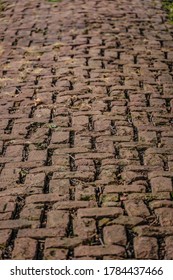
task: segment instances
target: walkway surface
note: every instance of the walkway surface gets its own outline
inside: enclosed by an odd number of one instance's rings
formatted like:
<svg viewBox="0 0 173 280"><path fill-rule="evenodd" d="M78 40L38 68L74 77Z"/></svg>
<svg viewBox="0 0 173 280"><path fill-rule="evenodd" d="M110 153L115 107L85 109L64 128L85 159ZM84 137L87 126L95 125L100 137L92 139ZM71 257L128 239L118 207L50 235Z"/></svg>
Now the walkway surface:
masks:
<svg viewBox="0 0 173 280"><path fill-rule="evenodd" d="M166 15L161 9L161 0L65 0L55 3L44 0L6 0L6 10L1 12L0 23L0 103L1 107L0 138L1 155L0 160L0 259L172 259L173 259L173 80L173 27L166 22Z"/></svg>

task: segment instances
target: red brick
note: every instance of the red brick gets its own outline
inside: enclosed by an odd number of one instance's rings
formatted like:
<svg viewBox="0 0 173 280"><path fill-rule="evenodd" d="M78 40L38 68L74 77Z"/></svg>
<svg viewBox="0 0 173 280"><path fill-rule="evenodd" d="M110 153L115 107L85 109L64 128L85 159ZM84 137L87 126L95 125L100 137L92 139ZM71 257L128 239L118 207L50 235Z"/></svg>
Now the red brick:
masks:
<svg viewBox="0 0 173 280"><path fill-rule="evenodd" d="M28 196L26 200L26 204L34 203L38 204L36 203L52 202L55 202L63 200L63 196L62 198L59 194L48 193L50 194L41 194Z"/></svg>
<svg viewBox="0 0 173 280"><path fill-rule="evenodd" d="M93 208L83 209L79 209L77 213L80 218L88 217L95 218L100 217L98 218L105 217L116 217L122 214L123 214L123 210L121 208L115 207L105 207L103 208Z"/></svg>
<svg viewBox="0 0 173 280"><path fill-rule="evenodd" d="M110 244L115 244L123 246L125 246L127 241L126 232L124 227L120 225L114 225L110 226L104 227L103 232L104 240L105 244L109 245Z"/></svg>
<svg viewBox="0 0 173 280"><path fill-rule="evenodd" d="M59 210L60 211L49 211L47 215L47 227L50 228L62 228L60 229L64 230L64 235L65 235L67 228L69 220L69 214L68 212Z"/></svg>
<svg viewBox="0 0 173 280"><path fill-rule="evenodd" d="M37 174L28 174L26 177L25 184L31 186L31 185L34 186L43 186L45 178L45 174L43 173L39 173Z"/></svg>
<svg viewBox="0 0 173 280"><path fill-rule="evenodd" d="M60 143L58 144L63 143L68 143L69 141L69 132L61 131L55 131L57 132L53 132L52 139L51 138L51 143Z"/></svg>
<svg viewBox="0 0 173 280"><path fill-rule="evenodd" d="M24 220L20 219L22 220L8 220L0 221L0 229L13 229L26 228L30 227L35 228L33 227L37 226L37 223L36 223L32 221L28 221L23 219Z"/></svg>
<svg viewBox="0 0 173 280"><path fill-rule="evenodd" d="M4 199L4 197L0 198L0 212L4 212L13 211L15 206L15 197L10 196L6 196Z"/></svg>
<svg viewBox="0 0 173 280"><path fill-rule="evenodd" d="M14 248L12 254L12 258L18 260L23 260L34 259L36 256L37 245L37 241L33 239L27 238L17 238L15 241Z"/></svg>
<svg viewBox="0 0 173 280"><path fill-rule="evenodd" d="M4 245L4 249L7 243L10 238L12 231L7 229L3 230L5 229L1 230L0 231L0 243L1 249Z"/></svg>
<svg viewBox="0 0 173 280"><path fill-rule="evenodd" d="M39 228L33 229L27 228L29 229L20 229L18 233L18 237L21 238L28 238L26 237L37 239L41 239L49 237L63 237L64 235L64 230L60 228L56 229L52 228Z"/></svg>
<svg viewBox="0 0 173 280"><path fill-rule="evenodd" d="M47 260L65 260L67 259L68 251L67 249L56 249L52 248L50 249L45 249L44 254L44 258L42 259Z"/></svg>
<svg viewBox="0 0 173 280"><path fill-rule="evenodd" d="M72 201L64 201L58 202L53 205L53 209L56 210L68 210L84 208L93 208L94 206L96 207L97 205L95 201L76 201L70 200Z"/></svg>
<svg viewBox="0 0 173 280"><path fill-rule="evenodd" d="M165 258L163 259L168 260L173 260L173 236L168 236L170 237L166 237L165 240Z"/></svg>
<svg viewBox="0 0 173 280"><path fill-rule="evenodd" d="M150 215L150 213L147 207L143 201L141 200L137 201L133 200L128 200L130 201L124 201L125 209L126 210L128 215L131 216L135 216L146 217Z"/></svg>
<svg viewBox="0 0 173 280"><path fill-rule="evenodd" d="M135 257L137 259L158 259L158 247L157 240L156 238L148 237L135 237L134 241L134 245Z"/></svg>
<svg viewBox="0 0 173 280"><path fill-rule="evenodd" d="M155 177L157 178L153 178L149 181L151 182L152 191L154 194L160 192L171 192L172 190L172 183L171 178L163 177Z"/></svg>
<svg viewBox="0 0 173 280"><path fill-rule="evenodd" d="M76 235L80 237L80 238L89 239L90 239L96 236L97 233L96 224L95 220L90 218L84 218L82 219L78 218L74 218L73 223L73 227L74 235Z"/></svg>
<svg viewBox="0 0 173 280"><path fill-rule="evenodd" d="M161 226L173 226L173 208L167 208L163 207L161 208L155 209L155 212L159 219Z"/></svg>
<svg viewBox="0 0 173 280"><path fill-rule="evenodd" d="M47 238L45 242L45 249L56 248L71 249L76 247L80 245L83 241L84 240L78 237L74 237L70 238L64 237L66 238L57 239L59 238Z"/></svg>
<svg viewBox="0 0 173 280"><path fill-rule="evenodd" d="M76 248L75 249L74 251L75 257L79 257L86 256L84 257L91 256L99 257L103 256L110 255L122 257L125 256L125 248L122 247L117 245L109 245L105 246L80 246Z"/></svg>

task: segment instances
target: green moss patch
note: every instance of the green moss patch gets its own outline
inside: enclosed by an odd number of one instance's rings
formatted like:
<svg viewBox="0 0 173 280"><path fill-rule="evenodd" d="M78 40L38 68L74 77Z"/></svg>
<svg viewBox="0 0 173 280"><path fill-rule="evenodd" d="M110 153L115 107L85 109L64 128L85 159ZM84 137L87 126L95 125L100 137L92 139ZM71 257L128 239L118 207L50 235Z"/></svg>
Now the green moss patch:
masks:
<svg viewBox="0 0 173 280"><path fill-rule="evenodd" d="M48 0L48 2L53 2L54 3L63 1L61 0Z"/></svg>
<svg viewBox="0 0 173 280"><path fill-rule="evenodd" d="M168 15L169 22L172 24L173 24L173 0L163 0L163 8L167 11Z"/></svg>

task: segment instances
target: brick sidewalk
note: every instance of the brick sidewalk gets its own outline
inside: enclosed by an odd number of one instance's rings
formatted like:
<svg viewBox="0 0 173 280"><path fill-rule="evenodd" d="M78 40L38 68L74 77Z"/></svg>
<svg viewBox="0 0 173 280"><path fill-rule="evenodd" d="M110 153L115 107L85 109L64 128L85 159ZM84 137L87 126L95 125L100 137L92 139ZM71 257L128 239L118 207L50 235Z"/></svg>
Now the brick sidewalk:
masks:
<svg viewBox="0 0 173 280"><path fill-rule="evenodd" d="M1 151L0 166L0 259L173 259L173 74L173 27L167 24L160 0L131 0L129 5L129 0L64 0L58 3L51 3L45 0L7 0L7 6L0 18L0 101L1 105L0 142Z"/></svg>

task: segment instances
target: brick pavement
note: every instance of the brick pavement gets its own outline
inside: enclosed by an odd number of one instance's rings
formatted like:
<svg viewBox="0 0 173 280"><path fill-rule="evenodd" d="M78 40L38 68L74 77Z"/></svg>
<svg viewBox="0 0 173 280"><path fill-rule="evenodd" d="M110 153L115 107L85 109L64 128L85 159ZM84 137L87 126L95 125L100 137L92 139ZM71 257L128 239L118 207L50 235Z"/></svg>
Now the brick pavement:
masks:
<svg viewBox="0 0 173 280"><path fill-rule="evenodd" d="M0 140L1 153L0 162L0 259L169 259L173 259L173 79L173 27L166 22L165 14L161 9L161 2L157 0L127 0L64 0L58 3L51 3L45 0L7 0L5 11L1 12L0 23L0 103L1 107Z"/></svg>

